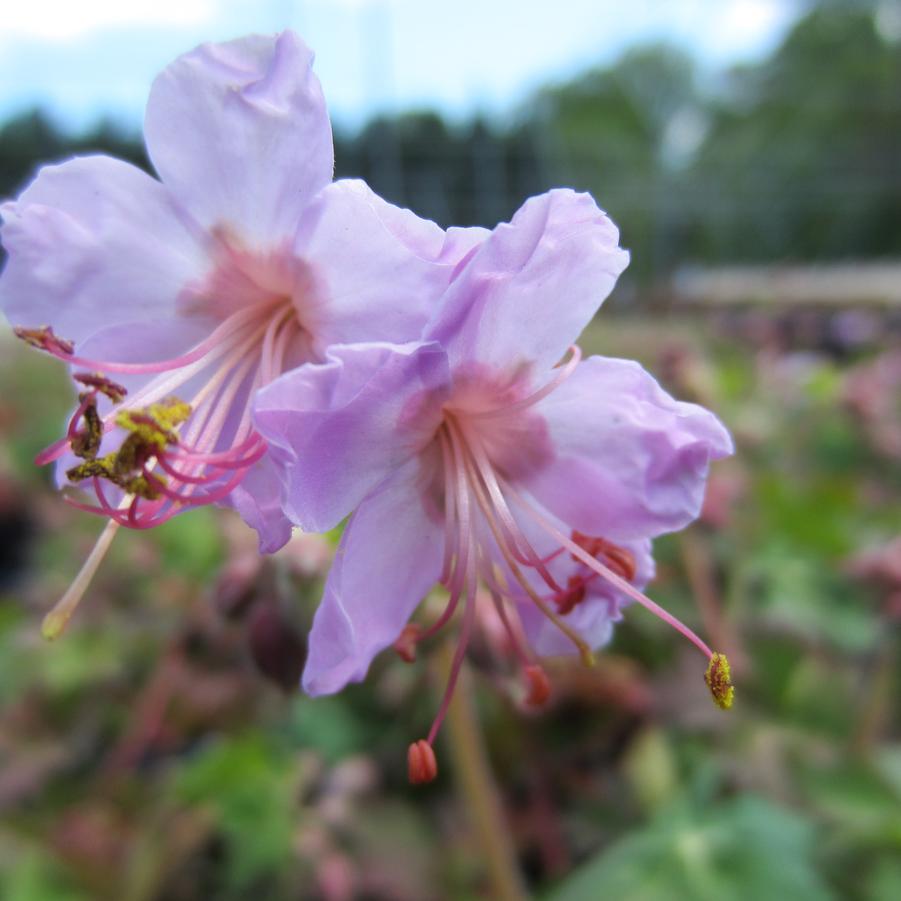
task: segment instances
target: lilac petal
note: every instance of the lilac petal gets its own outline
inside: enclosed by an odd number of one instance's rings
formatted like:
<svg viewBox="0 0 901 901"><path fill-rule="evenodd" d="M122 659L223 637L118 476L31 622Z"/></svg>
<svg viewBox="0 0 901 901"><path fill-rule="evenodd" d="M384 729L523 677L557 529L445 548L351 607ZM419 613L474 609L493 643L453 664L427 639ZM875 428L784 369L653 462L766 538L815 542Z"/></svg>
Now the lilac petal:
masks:
<svg viewBox="0 0 901 901"><path fill-rule="evenodd" d="M368 344L332 347L326 364L307 365L286 374L258 392L254 407L254 424L269 444L269 452L280 470L284 488L284 509L288 516L307 531L324 531L337 525L390 472L420 451L428 442L439 424L441 401L449 379L445 354L436 343L412 343L404 345Z"/></svg>
<svg viewBox="0 0 901 901"><path fill-rule="evenodd" d="M531 364L541 373L557 363L595 314L628 262L628 254L618 247L618 231L589 195L561 189L528 200L508 224L502 224L478 247L449 289L436 320L426 334L446 346L453 369L462 364L481 364L510 371L522 364Z"/></svg>
<svg viewBox="0 0 901 901"><path fill-rule="evenodd" d="M549 463L526 479L529 493L573 529L619 542L680 530L699 514L709 463L734 451L729 433L712 413L697 405L673 400L637 362L593 356L580 364L566 381L534 409L544 417L556 456Z"/></svg>
<svg viewBox="0 0 901 901"><path fill-rule="evenodd" d="M612 637L614 624L622 618L621 610L631 600L598 577L589 581L584 599L569 613L561 618L572 628L595 650L607 644ZM522 598L517 605L529 643L539 656L571 656L579 653L572 642L530 601ZM655 567L649 538L631 542L624 542L623 547L632 553L636 564L636 573L632 583L642 591L654 576ZM569 554L562 554L550 564L551 573L564 586L568 577L577 572L584 573L584 568L575 563Z"/></svg>
<svg viewBox="0 0 901 901"><path fill-rule="evenodd" d="M106 156L79 157L59 165L45 167L19 198L0 207L3 216L2 241L10 257L0 280L0 306L13 323L26 326L52 325L59 336L80 342L101 328L119 323L160 319L174 315L177 299L185 284L201 278L207 265L206 255L161 184L133 166Z"/></svg>
<svg viewBox="0 0 901 901"><path fill-rule="evenodd" d="M470 227L452 227L447 230L441 252L437 259L441 262L452 262L457 268L464 264L491 234L489 229L476 226Z"/></svg>
<svg viewBox="0 0 901 901"><path fill-rule="evenodd" d="M420 257L438 263L455 267L466 261L476 248L482 244L491 233L488 229L479 226L467 227L452 227L445 231L432 221L422 219L408 209L402 208L389 203L373 192L361 180L356 182L365 191L379 218L385 226L412 251Z"/></svg>
<svg viewBox="0 0 901 901"><path fill-rule="evenodd" d="M593 650L597 650L609 643L613 635L614 623L622 618L615 606L605 598L596 596L588 596L570 613L562 618ZM558 628L533 604L526 601L520 601L517 605L524 632L531 647L539 657L572 656L580 653L572 641Z"/></svg>
<svg viewBox="0 0 901 901"><path fill-rule="evenodd" d="M453 227L445 231L431 220L422 219L410 210L391 204L374 192L361 179L344 179L335 183L335 189L340 184L342 192L369 206L383 227L387 229L413 253L423 259L445 264L455 265L467 256L491 234L489 230L478 226L465 228Z"/></svg>
<svg viewBox="0 0 901 901"><path fill-rule="evenodd" d="M249 470L242 481L230 494L223 505L235 509L247 525L258 532L260 553L270 554L282 548L291 538L292 524L283 513L281 507L281 484L274 465L267 454Z"/></svg>
<svg viewBox="0 0 901 901"><path fill-rule="evenodd" d="M314 350L324 357L327 346L362 341L390 341L396 343L419 339L425 324L454 272L454 265L478 239L478 235L447 235L435 224L383 201L360 180L341 180L323 189L305 212L294 245L295 256L304 261L311 271L312 289L305 307L303 298L298 302L300 319L317 341Z"/></svg>
<svg viewBox="0 0 901 901"><path fill-rule="evenodd" d="M414 460L405 464L359 506L347 525L326 584L323 600L316 612L308 644L308 658L303 676L303 687L311 696L337 692L349 682L363 679L374 656L394 642L416 607L440 576L443 552L443 523L424 506L419 484L419 462Z"/></svg>
<svg viewBox="0 0 901 901"><path fill-rule="evenodd" d="M252 36L221 44L204 44L176 60L157 77L151 90L145 120L145 136L150 156L162 180L204 226L221 228L247 246L268 248L291 240L302 210L317 192L331 181L333 166L332 134L319 81L311 70L313 54L292 31L276 36Z"/></svg>
<svg viewBox="0 0 901 901"><path fill-rule="evenodd" d="M171 360L183 355L209 336L217 324L212 318L204 315L181 315L163 319L138 318L141 311L133 310L134 319L102 327L75 348L79 355L95 361L139 363ZM111 377L132 395L147 382L163 377L160 373L136 374L110 373ZM186 386L175 389L173 393L186 400L191 400L189 390L209 374L201 374ZM85 367L73 366L72 371L83 371Z"/></svg>

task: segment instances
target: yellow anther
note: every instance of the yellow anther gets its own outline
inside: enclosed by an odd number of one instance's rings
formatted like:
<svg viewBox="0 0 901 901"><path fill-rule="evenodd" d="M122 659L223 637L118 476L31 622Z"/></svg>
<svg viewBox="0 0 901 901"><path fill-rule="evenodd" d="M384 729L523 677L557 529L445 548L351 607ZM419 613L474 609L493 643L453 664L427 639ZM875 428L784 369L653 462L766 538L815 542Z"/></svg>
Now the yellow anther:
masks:
<svg viewBox="0 0 901 901"><path fill-rule="evenodd" d="M729 663L725 655L721 653L714 653L711 657L705 675L705 681L717 706L724 710L730 709L734 701L734 687L731 680L731 672Z"/></svg>
<svg viewBox="0 0 901 901"><path fill-rule="evenodd" d="M149 445L162 449L167 445L176 443L178 439L176 428L188 419L191 413L191 405L172 398L165 401L153 404L145 408L121 410L116 417L116 424L122 428L130 431L139 438L142 444Z"/></svg>
<svg viewBox="0 0 901 901"><path fill-rule="evenodd" d="M148 462L161 455L168 445L178 444L177 427L187 420L192 411L190 404L172 398L143 408L122 410L116 414L116 424L130 433L123 441L118 450L99 459L91 459L90 454L95 453L102 433L91 435L91 421L87 418L88 432L84 439L86 452L79 455L89 457L85 462L68 470L67 475L70 481L77 482L93 477L103 478L124 490L127 494L151 500L159 499L167 481L163 476L151 475L146 469ZM82 449L73 447L76 453Z"/></svg>
<svg viewBox="0 0 901 901"><path fill-rule="evenodd" d="M78 482L91 477L99 477L112 479L117 458L117 453L111 453L99 459L90 459L69 469L66 474L68 479L73 482Z"/></svg>

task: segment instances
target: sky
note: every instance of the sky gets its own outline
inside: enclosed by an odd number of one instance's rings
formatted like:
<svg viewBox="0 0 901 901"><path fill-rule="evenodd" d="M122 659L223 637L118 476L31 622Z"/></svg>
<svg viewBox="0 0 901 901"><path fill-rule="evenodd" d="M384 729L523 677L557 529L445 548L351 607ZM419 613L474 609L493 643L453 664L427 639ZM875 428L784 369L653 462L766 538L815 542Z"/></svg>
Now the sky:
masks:
<svg viewBox="0 0 901 901"><path fill-rule="evenodd" d="M139 129L148 90L155 74L174 57L201 42L233 38L249 32L273 32L292 26L317 52L316 66L335 122L352 128L376 112L431 107L457 118L477 113L504 116L524 102L536 86L563 80L593 65L610 62L631 45L664 39L688 48L710 69L761 57L771 50L801 8L801 0L417 0L65 0L3 1L0 5L0 119L35 104L45 107L63 124L75 130L86 128L105 114L129 129Z"/></svg>

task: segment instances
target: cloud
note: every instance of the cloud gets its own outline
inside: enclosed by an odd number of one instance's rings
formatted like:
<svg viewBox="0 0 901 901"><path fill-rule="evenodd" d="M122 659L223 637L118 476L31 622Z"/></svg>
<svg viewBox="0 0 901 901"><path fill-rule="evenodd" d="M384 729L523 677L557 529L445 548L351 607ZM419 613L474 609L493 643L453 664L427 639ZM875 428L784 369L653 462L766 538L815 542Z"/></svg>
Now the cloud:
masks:
<svg viewBox="0 0 901 901"><path fill-rule="evenodd" d="M23 37L63 42L78 38L95 31L116 26L135 26L158 25L185 26L200 24L213 18L216 12L216 3L211 0L93 0L31 0L31 2L5 4L0 23L0 41Z"/></svg>
<svg viewBox="0 0 901 901"><path fill-rule="evenodd" d="M720 6L715 14L719 38L726 43L738 49L763 43L774 34L778 34L780 29L793 14L781 0L733 0L733 2Z"/></svg>

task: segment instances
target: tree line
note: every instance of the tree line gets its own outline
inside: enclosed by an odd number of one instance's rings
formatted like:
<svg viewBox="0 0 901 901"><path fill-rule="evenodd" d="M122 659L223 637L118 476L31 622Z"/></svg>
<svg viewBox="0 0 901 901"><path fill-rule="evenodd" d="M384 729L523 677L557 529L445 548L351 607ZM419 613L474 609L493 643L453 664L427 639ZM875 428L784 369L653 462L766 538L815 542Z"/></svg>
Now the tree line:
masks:
<svg viewBox="0 0 901 901"><path fill-rule="evenodd" d="M377 118L355 133L336 131L337 175L364 177L378 193L442 224L490 224L509 218L525 197L559 184L591 191L621 227L624 244L633 250L633 276L656 279L683 261L720 262L853 259L901 255L901 13L886 19L886 5L856 0L824 0L801 15L768 59L711 76L680 48L662 45L633 48L612 64L538 91L503 125L480 118L456 125L429 111ZM13 195L41 162L101 150L150 168L140 140L105 122L80 137L66 134L38 109L15 117L0 128L0 195Z"/></svg>

